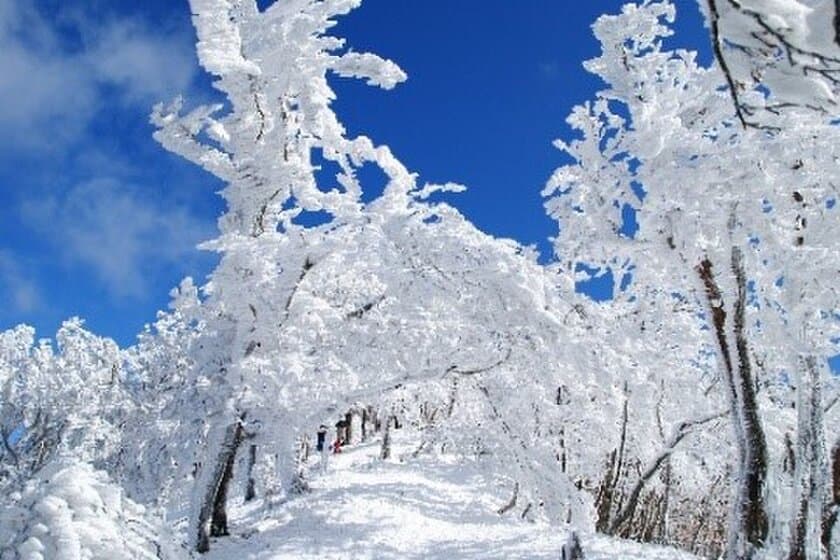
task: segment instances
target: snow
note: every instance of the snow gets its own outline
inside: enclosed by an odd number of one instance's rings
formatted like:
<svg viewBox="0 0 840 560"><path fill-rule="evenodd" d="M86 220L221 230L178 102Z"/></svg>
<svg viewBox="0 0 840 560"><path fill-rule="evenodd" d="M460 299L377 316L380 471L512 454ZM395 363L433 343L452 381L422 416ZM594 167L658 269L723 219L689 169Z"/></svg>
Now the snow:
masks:
<svg viewBox="0 0 840 560"><path fill-rule="evenodd" d="M311 458L311 492L278 505L264 504L240 505L232 510L234 536L214 541L206 560L357 559L411 559L508 558L557 559L568 537L567 531L549 523L520 521L517 517L499 515L496 510L509 499L510 488L505 488L483 474L480 462L428 455L410 458L413 448L407 444L415 435L399 429L394 435L394 461L378 460L380 441L347 447L341 454L331 456L326 474L320 476L316 457ZM697 557L673 549L650 546L593 535L582 535L581 540L587 560L606 560L633 558L656 560L689 560Z"/></svg>
<svg viewBox="0 0 840 560"><path fill-rule="evenodd" d="M181 557L177 550L166 545L156 518L143 507L126 498L122 490L110 481L106 473L74 460L60 459L53 462L29 483L22 494L11 496L16 504L0 512L0 559L13 558L27 560L128 560Z"/></svg>

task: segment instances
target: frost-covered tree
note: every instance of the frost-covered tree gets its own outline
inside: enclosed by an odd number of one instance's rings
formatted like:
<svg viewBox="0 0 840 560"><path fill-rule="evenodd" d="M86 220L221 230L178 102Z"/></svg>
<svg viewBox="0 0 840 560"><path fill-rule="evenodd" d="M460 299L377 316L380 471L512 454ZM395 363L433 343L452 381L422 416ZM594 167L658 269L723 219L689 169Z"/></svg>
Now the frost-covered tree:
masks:
<svg viewBox="0 0 840 560"><path fill-rule="evenodd" d="M773 126L776 116L789 109L806 109L830 115L837 113L837 96L840 91L840 4L831 0L699 0L711 32L713 52L723 75L738 119L743 126Z"/></svg>
<svg viewBox="0 0 840 560"><path fill-rule="evenodd" d="M52 461L66 454L105 469L111 469L120 459L122 428L133 412L134 404L126 388L121 352L112 340L98 337L86 330L80 320L72 319L63 324L57 333L55 349L49 340L34 341L34 328L20 326L0 334L0 435L2 446L0 450L0 489L6 493L18 488Z"/></svg>
<svg viewBox="0 0 840 560"><path fill-rule="evenodd" d="M762 550L813 556L819 554L819 522L826 484L822 384L832 383L825 363L837 334L835 277L836 191L832 181L837 129L828 118L807 109L780 114L773 131L740 126L720 68L700 68L690 52L663 50L661 39L671 34L667 24L676 14L668 1L625 6L621 15L600 17L594 28L602 44L603 54L585 65L610 85L595 101L576 108L569 121L583 138L559 145L578 161L557 171L546 190L549 211L562 224L557 247L570 274L583 265L612 271L631 300L647 307L647 301L682 301L702 322L695 333L708 333L720 373L719 394L728 401L736 446L733 509L729 548L730 557L748 557ZM790 490L780 473L781 437L790 427L790 414L762 415L761 408L774 405L770 391L758 392L779 378L778 387L798 389L797 464L792 500L774 500ZM629 233L627 215L636 215L639 232ZM796 512L784 511L788 503L797 503ZM817 150L812 138L824 139Z"/></svg>
<svg viewBox="0 0 840 560"><path fill-rule="evenodd" d="M355 6L357 2L277 2L261 13L253 2L196 2L192 2L202 65L220 78L215 85L227 96L230 106L201 107L179 116L180 104L158 108L153 117L161 143L224 179L228 211L220 222L222 236L208 246L224 254L200 306L202 329L194 344L193 365L207 379L218 402L208 408L209 421L194 492L191 536L198 551L208 549L208 535L226 533L224 503L238 447L247 432L262 450L260 464L271 463L266 484L290 491L300 486L293 441L326 411L341 404L375 399L400 384L450 383L452 379L492 372L507 362L516 347L534 343L539 331L541 290L526 292L525 311L517 314L530 328L503 327L516 304L500 294L514 294L528 267L539 273L520 250L479 235L458 213L423 202L435 190L459 190L458 185L416 187L415 178L388 151L365 138L348 139L329 106L333 96L326 75L359 76L387 89L406 77L394 64L368 54L341 52L342 42L324 34L334 18ZM367 161L381 168L389 179L384 194L372 203L363 205L355 170ZM315 154L339 168L334 186L315 183ZM504 257L517 274L506 276L487 250ZM306 217L313 212L329 215L325 224L306 227ZM494 402L489 386L475 385L472 394ZM549 376L559 362L554 358L539 375ZM528 361L527 355L518 356L518 374ZM485 404L485 414L501 414ZM549 403L553 388L543 394Z"/></svg>
<svg viewBox="0 0 840 560"><path fill-rule="evenodd" d="M200 107L180 116L180 102L157 108L152 120L160 129L155 137L167 148L201 165L227 183L223 193L229 209L220 222L221 236L211 247L223 253L222 262L214 273L208 304L210 320L201 344L206 355L197 367L214 367L207 376L226 396L211 417L207 456L200 466L195 504L193 537L199 550L207 550L207 526L215 509L214 533L226 533L222 520L226 473L238 446L241 419L258 423L266 402L261 403L265 358L299 283L313 264L308 247L319 245L327 227L309 231L292 220L303 212L329 212L333 226L360 217L360 188L353 169L368 161L382 162L387 172L405 173L388 167L392 159L386 149L376 149L367 138L348 139L329 105L334 96L326 81L327 72L361 78L388 89L406 77L397 66L374 55L342 51L343 41L324 35L334 16L350 11L358 2L277 2L261 13L253 0L198 0L191 2L201 65L219 78L215 86L227 96L228 110L219 105ZM335 185L318 187L314 180L313 150L342 168Z"/></svg>
<svg viewBox="0 0 840 560"><path fill-rule="evenodd" d="M199 451L206 434L206 414L219 405L215 389L205 375L208 370L196 368L197 342L203 327L198 289L188 277L171 294L173 299L168 312L159 312L156 322L139 335L137 344L123 351L126 374L131 381L130 389L136 403L135 418L154 418L155 422L133 421L127 423L122 432L124 457L111 476L122 485L132 499L146 505L163 508L171 523L188 515L189 489L199 458Z"/></svg>
<svg viewBox="0 0 840 560"><path fill-rule="evenodd" d="M694 540L692 535L701 532L714 535L723 520L707 503L706 489L711 486L727 486L726 473L731 446L730 438L721 437L720 429L725 421L725 410L715 393L715 373L710 349L695 332L697 318L679 298L662 301L641 291L630 298L620 291L613 300L584 306L595 340L610 341L602 352L608 377L600 383L612 389L614 406L602 409L614 420L612 429L597 450L604 455L595 459L602 469L596 472L596 527L599 531L628 538L678 544L699 553L714 555L720 544L714 537Z"/></svg>

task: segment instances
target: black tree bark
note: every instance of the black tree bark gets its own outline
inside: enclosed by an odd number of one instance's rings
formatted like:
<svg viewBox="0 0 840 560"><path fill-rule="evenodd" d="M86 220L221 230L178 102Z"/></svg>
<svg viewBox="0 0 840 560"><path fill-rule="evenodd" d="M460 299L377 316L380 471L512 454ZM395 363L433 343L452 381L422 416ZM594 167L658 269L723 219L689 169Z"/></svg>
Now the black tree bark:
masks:
<svg viewBox="0 0 840 560"><path fill-rule="evenodd" d="M233 465L237 452L242 440L242 422L244 418L244 414L227 428L218 454L215 459L212 472L208 478L199 510L196 528L196 552L205 553L209 551L209 537L227 534L227 525L226 506L227 488L232 477Z"/></svg>
<svg viewBox="0 0 840 560"><path fill-rule="evenodd" d="M796 465L797 510L792 525L788 560L806 560L820 556L820 542L809 542L809 534L814 534L810 529L820 522L820 510L823 505L823 479L822 472L824 455L823 408L818 366L815 356L806 356L802 358L803 376L798 388L800 395L798 409L799 418L796 451Z"/></svg>
<svg viewBox="0 0 840 560"><path fill-rule="evenodd" d="M828 560L834 560L835 557L833 549L831 548L833 532L840 514L840 438L834 444L831 454L831 499L824 511L822 526L822 543L828 555Z"/></svg>
<svg viewBox="0 0 840 560"><path fill-rule="evenodd" d="M247 502L256 498L256 488L255 479L253 475L253 471L256 461L257 445L252 443L249 447L247 466L247 472L246 485L244 499Z"/></svg>

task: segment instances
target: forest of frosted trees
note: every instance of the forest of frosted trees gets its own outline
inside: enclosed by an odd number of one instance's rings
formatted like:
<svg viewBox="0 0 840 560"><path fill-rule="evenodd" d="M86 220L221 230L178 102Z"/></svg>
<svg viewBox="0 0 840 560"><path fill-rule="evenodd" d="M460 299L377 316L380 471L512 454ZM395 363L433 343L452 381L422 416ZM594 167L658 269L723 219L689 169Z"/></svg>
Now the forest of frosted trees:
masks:
<svg viewBox="0 0 840 560"><path fill-rule="evenodd" d="M840 3L828 0L700 0L715 61L704 67L691 51L663 47L677 13L671 0L633 2L593 23L601 54L583 63L605 88L572 109L567 121L574 132L555 144L572 162L553 171L543 193L547 214L557 222L553 260L540 264L533 249L484 233L435 193L463 191L462 184L418 184L416 174L375 138L349 136L335 112L329 79L336 75L390 90L408 78L395 62L352 49L328 30L361 0L278 0L261 11L254 0L190 0L200 64L217 80L218 104L198 105L181 98L157 105L150 116L160 145L223 180L225 208L217 237L200 248L220 254L219 264L204 284L188 278L171 291L171 303L128 349L86 330L80 318L68 319L50 342L22 324L0 335L0 559L187 558L205 553L229 533L230 502L281 503L309 494L309 441L319 425L345 414L360 440L381 441L381 458L388 459L392 429L410 434L413 453L474 462L509 490L495 514L513 523L542 522L582 536L597 534L675 547L705 558L814 560L840 558L840 380L827 364L840 343L840 107ZM576 282L608 272L615 283L611 300L597 302L576 291ZM388 179L383 194L365 203L360 168L375 165ZM315 178L322 159L339 170L328 184ZM638 230L626 227L630 212Z"/></svg>

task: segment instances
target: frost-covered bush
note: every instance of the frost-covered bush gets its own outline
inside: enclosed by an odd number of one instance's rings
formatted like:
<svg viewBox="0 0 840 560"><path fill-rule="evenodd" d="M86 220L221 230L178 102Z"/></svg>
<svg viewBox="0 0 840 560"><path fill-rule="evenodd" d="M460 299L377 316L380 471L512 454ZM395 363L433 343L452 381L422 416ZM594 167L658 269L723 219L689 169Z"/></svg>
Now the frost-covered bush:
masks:
<svg viewBox="0 0 840 560"><path fill-rule="evenodd" d="M157 519L143 507L126 498L122 490L108 479L107 474L81 462L59 460L48 465L26 484L24 490L11 496L11 502L0 511L0 557L4 560L111 560L172 559L184 557L175 547L169 545Z"/></svg>
<svg viewBox="0 0 840 560"><path fill-rule="evenodd" d="M113 340L97 336L85 329L80 319L71 319L64 322L56 335L55 344L45 338L36 343L34 329L24 325L0 333L0 454L0 489L16 488L35 474L55 457L65 452L99 467L109 469L119 458L121 447L121 429L132 413L134 405L127 391L122 371L123 354Z"/></svg>

